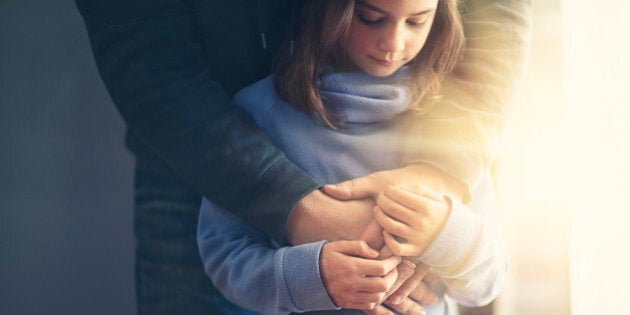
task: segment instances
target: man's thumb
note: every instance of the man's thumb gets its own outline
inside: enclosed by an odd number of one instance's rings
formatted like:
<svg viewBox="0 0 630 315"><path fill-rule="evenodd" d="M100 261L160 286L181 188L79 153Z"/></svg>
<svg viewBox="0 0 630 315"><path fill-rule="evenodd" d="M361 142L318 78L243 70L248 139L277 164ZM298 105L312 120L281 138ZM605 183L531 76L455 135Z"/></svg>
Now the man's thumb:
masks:
<svg viewBox="0 0 630 315"><path fill-rule="evenodd" d="M357 200L376 195L379 192L376 184L367 177L362 177L331 185L324 185L323 190L326 194L336 199L345 201L350 200Z"/></svg>

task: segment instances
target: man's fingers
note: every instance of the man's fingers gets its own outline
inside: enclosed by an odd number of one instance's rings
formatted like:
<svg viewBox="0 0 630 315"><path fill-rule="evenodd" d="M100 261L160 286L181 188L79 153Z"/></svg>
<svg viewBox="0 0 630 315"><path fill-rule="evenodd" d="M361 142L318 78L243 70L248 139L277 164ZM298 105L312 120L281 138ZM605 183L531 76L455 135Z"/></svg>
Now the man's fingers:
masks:
<svg viewBox="0 0 630 315"><path fill-rule="evenodd" d="M378 305L372 309L363 309L363 312L367 315L393 315L395 314L381 305Z"/></svg>
<svg viewBox="0 0 630 315"><path fill-rule="evenodd" d="M397 256L391 256L386 259L382 260L367 260L361 262L361 270L365 275L376 276L385 276L389 274L400 264L401 258Z"/></svg>
<svg viewBox="0 0 630 315"><path fill-rule="evenodd" d="M364 241L338 241L331 243L327 244L335 251L346 255L351 256L363 258L374 259L378 256L379 252L373 249Z"/></svg>
<svg viewBox="0 0 630 315"><path fill-rule="evenodd" d="M411 292L420 284L423 278L427 273L430 269L430 267L423 263L417 263L413 275L406 280L400 287L397 291L391 294L387 301L388 303L397 304L401 303L404 299L408 297Z"/></svg>
<svg viewBox="0 0 630 315"><path fill-rule="evenodd" d="M425 309L419 304L416 302L408 298L405 298L401 303L397 304L385 303L386 304L398 312L402 314L409 315L425 315L426 313Z"/></svg>
<svg viewBox="0 0 630 315"><path fill-rule="evenodd" d="M348 303L345 305L337 305L340 307L347 309L355 309L359 310L370 311L374 309L378 306L378 303L368 303L350 302L352 303Z"/></svg>
<svg viewBox="0 0 630 315"><path fill-rule="evenodd" d="M380 181L373 175L366 176L346 181L332 185L324 185L323 190L328 195L339 200L352 200L361 199L374 196L384 190L386 186L382 181Z"/></svg>
<svg viewBox="0 0 630 315"><path fill-rule="evenodd" d="M413 275L414 271L415 270L404 264L399 264L397 267L398 277L394 283L391 288L387 293L386 297L387 297L394 292L396 292L401 285L410 277Z"/></svg>
<svg viewBox="0 0 630 315"><path fill-rule="evenodd" d="M409 296L423 305L430 306L434 305L439 299L437 295L423 282L420 282L413 291L410 292Z"/></svg>

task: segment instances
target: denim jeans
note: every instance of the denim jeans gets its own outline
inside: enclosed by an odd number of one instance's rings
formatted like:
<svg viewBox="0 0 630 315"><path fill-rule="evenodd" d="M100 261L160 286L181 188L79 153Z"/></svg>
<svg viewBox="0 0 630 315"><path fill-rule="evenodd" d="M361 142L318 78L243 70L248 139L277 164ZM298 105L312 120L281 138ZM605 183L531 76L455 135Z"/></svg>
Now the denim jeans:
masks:
<svg viewBox="0 0 630 315"><path fill-rule="evenodd" d="M255 314L237 307L225 299L213 286L210 280L205 274L196 243L196 228L201 197L189 189L168 166L159 162L144 162L139 160L136 165L135 180L135 208L134 227L137 244L136 251L136 284L138 313L155 315L164 314Z"/></svg>

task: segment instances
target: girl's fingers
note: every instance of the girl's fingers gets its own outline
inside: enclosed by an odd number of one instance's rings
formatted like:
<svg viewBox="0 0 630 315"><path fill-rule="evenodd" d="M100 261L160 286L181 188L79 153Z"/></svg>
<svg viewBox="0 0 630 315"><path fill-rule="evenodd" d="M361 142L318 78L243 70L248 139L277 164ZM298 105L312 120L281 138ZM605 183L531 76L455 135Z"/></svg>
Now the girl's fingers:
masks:
<svg viewBox="0 0 630 315"><path fill-rule="evenodd" d="M443 200L443 195L432 189L423 185L419 184L412 187L402 187L390 185L385 191L385 193L391 192L393 196L398 193L405 193L409 194L413 196L419 196L431 200L435 201L439 201ZM404 195L400 195L401 197Z"/></svg>
<svg viewBox="0 0 630 315"><path fill-rule="evenodd" d="M384 212L384 209L377 205L375 206L373 211L374 219L380 224L383 229L396 236L400 237L404 239L410 239L414 237L416 233L412 227L406 224L391 217Z"/></svg>
<svg viewBox="0 0 630 315"><path fill-rule="evenodd" d="M439 195L435 196L429 196L416 193L416 191L410 191L390 185L383 195L391 200L391 202L400 204L402 206L409 209L414 212L424 215L428 215L437 204L445 202L445 198Z"/></svg>
<svg viewBox="0 0 630 315"><path fill-rule="evenodd" d="M364 241L372 248L382 248L384 244L382 233L382 227L378 223L378 222L373 219L364 230L361 235L359 239Z"/></svg>
<svg viewBox="0 0 630 315"><path fill-rule="evenodd" d="M380 194L376 200L376 204L391 218L407 225L411 225L414 220L417 220L418 214L418 210L408 207L403 204L392 199L384 194Z"/></svg>
<svg viewBox="0 0 630 315"><path fill-rule="evenodd" d="M383 235L386 245L395 255L400 256L411 256L413 257L418 256L422 253L423 249L412 243L399 242L393 235L388 232L384 230Z"/></svg>

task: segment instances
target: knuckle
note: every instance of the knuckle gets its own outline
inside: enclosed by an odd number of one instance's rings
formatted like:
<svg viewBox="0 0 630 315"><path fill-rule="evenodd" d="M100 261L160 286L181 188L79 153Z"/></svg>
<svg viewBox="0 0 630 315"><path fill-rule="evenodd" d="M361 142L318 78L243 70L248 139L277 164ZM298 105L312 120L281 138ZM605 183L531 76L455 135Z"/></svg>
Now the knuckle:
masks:
<svg viewBox="0 0 630 315"><path fill-rule="evenodd" d="M379 293L384 293L388 291L388 283L383 279L381 279L375 283L374 290L378 292Z"/></svg>
<svg viewBox="0 0 630 315"><path fill-rule="evenodd" d="M387 274L387 269L383 262L382 264L379 264L375 269L375 273L380 276L383 276Z"/></svg>
<svg viewBox="0 0 630 315"><path fill-rule="evenodd" d="M375 294L370 294L365 300L366 303L375 304L380 302L381 301L377 293L373 293Z"/></svg>

